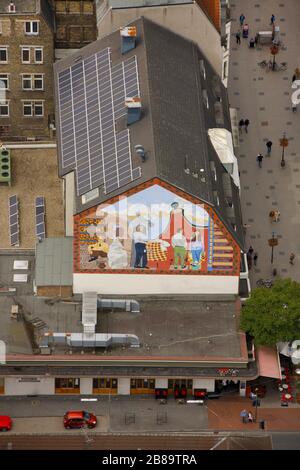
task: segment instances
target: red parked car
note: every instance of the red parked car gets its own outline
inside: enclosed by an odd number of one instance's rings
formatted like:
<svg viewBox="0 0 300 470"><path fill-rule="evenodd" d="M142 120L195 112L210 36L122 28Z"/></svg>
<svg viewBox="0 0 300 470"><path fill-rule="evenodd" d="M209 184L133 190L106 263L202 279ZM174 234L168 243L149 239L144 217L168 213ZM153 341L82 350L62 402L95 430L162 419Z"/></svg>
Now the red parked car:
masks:
<svg viewBox="0 0 300 470"><path fill-rule="evenodd" d="M64 419L63 423L65 428L67 429L76 428L81 428L85 426L89 428L94 428L97 424L97 419L95 415L91 413L84 411L69 411L64 415Z"/></svg>
<svg viewBox="0 0 300 470"><path fill-rule="evenodd" d="M0 431L4 432L7 431L11 430L12 426L12 421L10 417L8 416L0 416Z"/></svg>

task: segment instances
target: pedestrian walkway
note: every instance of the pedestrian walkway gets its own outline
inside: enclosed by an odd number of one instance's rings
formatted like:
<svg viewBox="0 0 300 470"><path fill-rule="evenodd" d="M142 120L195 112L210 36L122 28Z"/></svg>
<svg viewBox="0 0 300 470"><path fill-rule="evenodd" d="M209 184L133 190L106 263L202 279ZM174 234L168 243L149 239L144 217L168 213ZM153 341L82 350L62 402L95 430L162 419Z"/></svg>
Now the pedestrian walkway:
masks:
<svg viewBox="0 0 300 470"><path fill-rule="evenodd" d="M245 424L241 422L240 414L241 410L245 409L255 415L255 409L249 399L236 397L237 398L223 398L220 400L210 400L208 403L208 420L210 429L219 430L233 430L256 431L259 429L259 420L265 420L265 429L268 431L300 431L300 408L271 408L257 407L257 419L256 423L249 423Z"/></svg>
<svg viewBox="0 0 300 470"><path fill-rule="evenodd" d="M300 181L299 177L300 149L300 111L293 113L291 107L291 82L294 71L300 64L300 5L299 0L278 1L270 0L235 0L231 5L232 26L230 44L231 52L228 88L231 107L237 108L239 119L249 118L250 124L247 135L244 130L240 133L239 166L241 181L241 200L244 223L247 227L246 232L246 249L251 245L258 254L257 266L252 266L250 273L253 288L259 278L270 278L273 268L276 268L279 276L292 278L300 282L300 240L298 235L300 231ZM276 57L276 62L288 62L288 67L286 71L267 72L258 66L258 62L270 59L270 45L262 45L255 49L249 49L248 40L241 38L241 45L236 44L235 35L239 28L239 19L241 12L245 15L249 28L249 39L259 31L271 30L269 24L272 13L276 18L276 24L280 29L280 38L283 42L283 46ZM285 131L289 144L285 151L286 166L281 168L282 149L279 144L279 139L283 137ZM274 249L274 260L271 264L271 249L268 244L273 232L279 243ZM279 210L281 214L280 221L273 223L269 218L270 210ZM261 152L264 156L262 168L258 167L256 156ZM266 141L273 141L271 156L267 156ZM295 265L290 265L289 259L291 252L295 253Z"/></svg>

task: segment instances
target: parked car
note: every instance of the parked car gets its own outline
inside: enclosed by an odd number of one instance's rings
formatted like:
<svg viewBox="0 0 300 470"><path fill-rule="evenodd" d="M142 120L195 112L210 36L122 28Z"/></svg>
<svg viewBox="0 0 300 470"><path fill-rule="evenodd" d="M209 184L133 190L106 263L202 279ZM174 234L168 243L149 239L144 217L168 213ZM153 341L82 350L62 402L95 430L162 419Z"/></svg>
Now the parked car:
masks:
<svg viewBox="0 0 300 470"><path fill-rule="evenodd" d="M0 431L5 432L11 430L12 426L12 421L10 417L8 416L0 416Z"/></svg>
<svg viewBox="0 0 300 470"><path fill-rule="evenodd" d="M97 424L97 419L95 415L86 411L68 411L64 416L63 424L66 429L77 428L81 428L85 426L89 428L94 428Z"/></svg>

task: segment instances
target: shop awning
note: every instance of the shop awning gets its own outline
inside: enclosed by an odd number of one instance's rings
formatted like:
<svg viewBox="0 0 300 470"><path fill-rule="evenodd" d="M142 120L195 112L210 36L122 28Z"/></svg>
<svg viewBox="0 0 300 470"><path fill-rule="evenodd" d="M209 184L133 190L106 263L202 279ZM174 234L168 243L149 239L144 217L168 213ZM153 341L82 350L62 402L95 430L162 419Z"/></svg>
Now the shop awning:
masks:
<svg viewBox="0 0 300 470"><path fill-rule="evenodd" d="M240 188L240 182L239 177L237 160L234 153L232 135L227 129L221 128L213 128L208 130L208 134L210 138L212 144L221 162L227 170L231 175L237 187Z"/></svg>
<svg viewBox="0 0 300 470"><path fill-rule="evenodd" d="M260 376L274 378L281 379L281 371L277 348L263 346L257 348L257 356L258 360L259 372Z"/></svg>

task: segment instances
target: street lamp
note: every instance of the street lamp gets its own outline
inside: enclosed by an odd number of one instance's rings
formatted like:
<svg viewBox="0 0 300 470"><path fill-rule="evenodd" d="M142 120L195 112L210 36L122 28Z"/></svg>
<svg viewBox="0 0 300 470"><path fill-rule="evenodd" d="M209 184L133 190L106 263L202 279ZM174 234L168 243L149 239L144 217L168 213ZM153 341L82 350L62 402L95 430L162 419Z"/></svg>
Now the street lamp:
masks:
<svg viewBox="0 0 300 470"><path fill-rule="evenodd" d="M275 237L275 233L273 231L272 234L272 238L268 240L269 245L271 248L271 264L273 264L274 256L274 246L277 246L278 244L278 238Z"/></svg>
<svg viewBox="0 0 300 470"><path fill-rule="evenodd" d="M258 393L259 389L257 388L255 388L255 397L256 395L255 402L255 413L254 422L257 422L257 416L258 400Z"/></svg>
<svg viewBox="0 0 300 470"><path fill-rule="evenodd" d="M281 167L284 167L285 165L285 158L284 160L285 152L285 148L288 147L288 142L289 144L287 137L286 139L286 134L284 131L283 136L279 141L282 148L282 154L281 163Z"/></svg>
<svg viewBox="0 0 300 470"><path fill-rule="evenodd" d="M272 69L274 72L276 64L275 58L279 51L279 49L278 45L274 44L273 44L270 49L271 55L273 56Z"/></svg>

